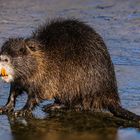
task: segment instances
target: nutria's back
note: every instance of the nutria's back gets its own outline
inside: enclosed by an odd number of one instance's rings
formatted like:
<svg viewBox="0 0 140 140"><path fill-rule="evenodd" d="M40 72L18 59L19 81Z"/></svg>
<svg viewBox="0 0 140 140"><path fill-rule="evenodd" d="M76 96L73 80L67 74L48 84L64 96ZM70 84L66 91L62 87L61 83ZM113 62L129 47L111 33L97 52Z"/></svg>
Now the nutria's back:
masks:
<svg viewBox="0 0 140 140"><path fill-rule="evenodd" d="M61 19L52 21L44 26L40 27L34 34L34 38L45 44L45 49L48 57L59 65L60 73L60 84L59 89L61 92L61 98L65 98L66 94L70 94L70 98L66 102L70 101L73 102L77 102L74 97L78 98L82 98L77 94L81 94L85 99L84 95L91 96L87 98L91 98L95 100L94 102L89 101L88 100L89 104L87 108L93 108L90 106L94 106L96 108L102 108L106 106L110 99L111 103L113 97L114 102L119 103L119 99L117 91L117 87L114 69L111 59L103 40L100 35L95 32L94 29L84 23L74 19L70 19L66 20ZM73 103L71 104L77 104Z"/></svg>

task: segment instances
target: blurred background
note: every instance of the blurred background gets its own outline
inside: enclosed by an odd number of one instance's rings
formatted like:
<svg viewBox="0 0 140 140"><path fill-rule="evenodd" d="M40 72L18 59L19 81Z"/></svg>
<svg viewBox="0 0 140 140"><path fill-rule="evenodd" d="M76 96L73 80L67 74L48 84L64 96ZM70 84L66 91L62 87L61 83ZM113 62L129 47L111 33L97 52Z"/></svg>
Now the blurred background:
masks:
<svg viewBox="0 0 140 140"><path fill-rule="evenodd" d="M21 0L23 1L15 0L0 0L0 46L8 37L28 37L36 27L48 19L57 18L55 17L77 18L88 23L90 25L104 38L105 43L106 43L115 67L119 91L122 104L124 107L140 115L140 0ZM98 132L92 133L85 127L83 133L79 133L78 129L74 130L75 126L66 127L61 125L58 121L54 120L47 122L48 128L45 124L46 120L36 121L28 125L28 121L23 120L17 121L10 119L4 115L0 115L0 140L10 140L15 139L22 134L26 134L21 137L27 136L29 132L30 136L35 132L41 135L46 133L44 140L49 138L52 139L62 139L65 134L64 131L68 132L68 137L71 139L78 138L75 136L84 136L78 139L96 139L96 136L103 134L108 136L113 140L140 140L140 133L138 129L132 128L127 128L123 129L117 128L110 128L109 130L101 126ZM4 105L7 99L9 91L9 85L5 84L0 81L0 106ZM23 96L18 99L17 107L21 107L24 103L26 99L26 96ZM37 111L37 115L41 117L42 113L39 111ZM76 122L76 128L79 127ZM65 122L67 125L68 121ZM18 125L21 123L23 125ZM102 132L106 132L105 134Z"/></svg>

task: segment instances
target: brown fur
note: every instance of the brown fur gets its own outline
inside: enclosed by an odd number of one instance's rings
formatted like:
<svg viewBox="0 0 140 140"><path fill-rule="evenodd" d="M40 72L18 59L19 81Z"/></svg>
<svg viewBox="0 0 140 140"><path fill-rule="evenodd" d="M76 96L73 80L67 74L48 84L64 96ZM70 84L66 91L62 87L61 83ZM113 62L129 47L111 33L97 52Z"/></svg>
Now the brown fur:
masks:
<svg viewBox="0 0 140 140"><path fill-rule="evenodd" d="M81 110L93 110L91 111L107 109L111 111L114 115L125 118L130 119L139 120L139 116L136 115L122 108L120 104L120 100L118 94L117 84L114 69L114 67L109 54L106 46L102 38L90 27L84 23L77 20L71 19L66 20L58 19L38 28L36 32L29 38L25 39L21 38L11 39L4 44L2 48L1 55L6 54L10 57L12 65L15 70L15 77L14 82L11 83L11 91L10 98L16 88L21 90L19 91L26 91L29 97L27 103L23 109L29 110L33 109L35 105L42 100L49 99L55 99L55 104L59 105L63 105L69 109L74 109L78 107ZM13 106L10 100L11 106L10 111ZM18 93L14 98L18 95Z"/></svg>

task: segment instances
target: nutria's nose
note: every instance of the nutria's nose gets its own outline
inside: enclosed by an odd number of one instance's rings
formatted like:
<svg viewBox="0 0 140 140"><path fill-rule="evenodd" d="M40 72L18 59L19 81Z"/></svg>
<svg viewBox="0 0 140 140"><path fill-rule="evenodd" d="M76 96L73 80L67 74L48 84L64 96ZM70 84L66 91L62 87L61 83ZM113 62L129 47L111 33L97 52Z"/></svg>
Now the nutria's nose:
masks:
<svg viewBox="0 0 140 140"><path fill-rule="evenodd" d="M0 55L0 62L9 62L9 61L8 57L4 55Z"/></svg>

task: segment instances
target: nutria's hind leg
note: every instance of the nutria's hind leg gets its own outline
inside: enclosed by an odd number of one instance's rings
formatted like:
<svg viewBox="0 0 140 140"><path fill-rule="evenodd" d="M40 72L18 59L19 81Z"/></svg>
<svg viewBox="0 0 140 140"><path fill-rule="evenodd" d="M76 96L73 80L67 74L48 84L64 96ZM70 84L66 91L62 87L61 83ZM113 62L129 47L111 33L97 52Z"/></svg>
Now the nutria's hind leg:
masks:
<svg viewBox="0 0 140 140"><path fill-rule="evenodd" d="M56 111L65 109L65 106L63 105L54 103L54 104L49 105L44 107L44 109L43 109L45 112Z"/></svg>
<svg viewBox="0 0 140 140"><path fill-rule="evenodd" d="M61 103L60 100L59 101L56 97L55 100L53 104L51 104L44 106L44 109L42 109L46 112L54 111L66 109L66 106Z"/></svg>

